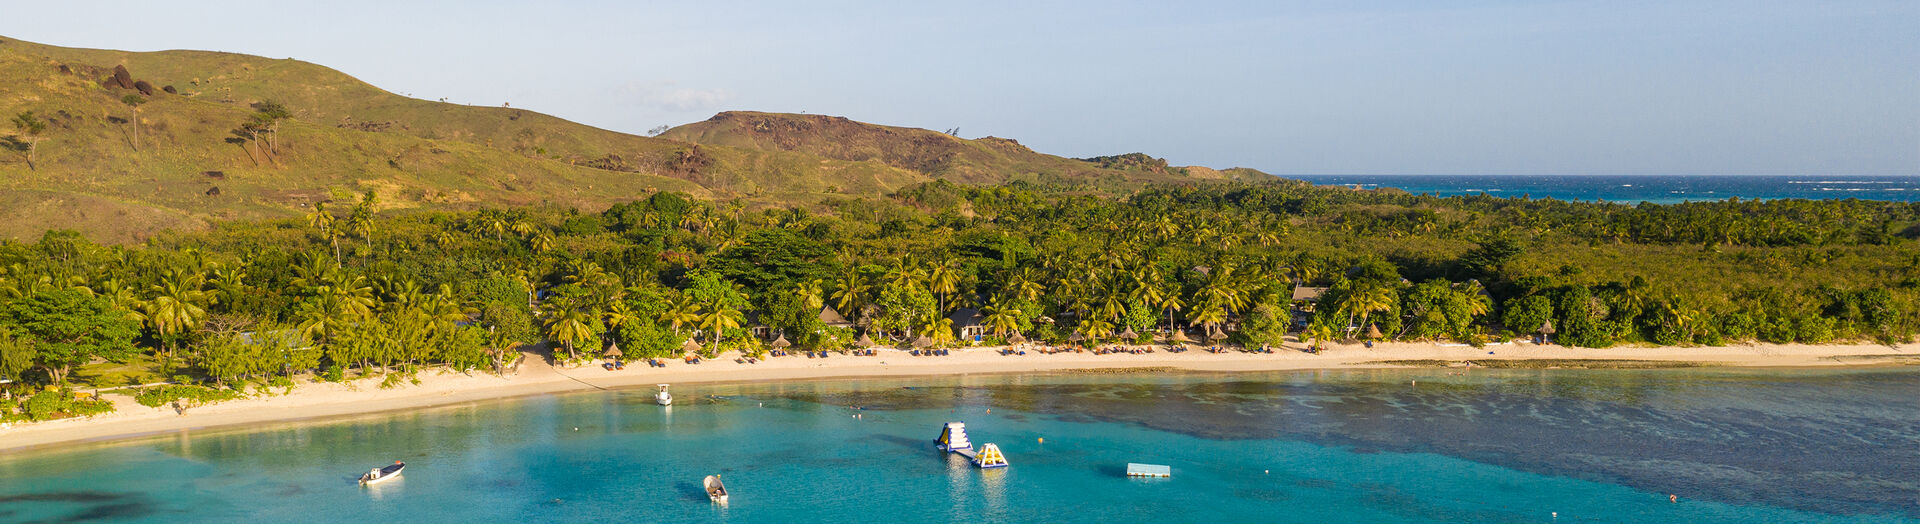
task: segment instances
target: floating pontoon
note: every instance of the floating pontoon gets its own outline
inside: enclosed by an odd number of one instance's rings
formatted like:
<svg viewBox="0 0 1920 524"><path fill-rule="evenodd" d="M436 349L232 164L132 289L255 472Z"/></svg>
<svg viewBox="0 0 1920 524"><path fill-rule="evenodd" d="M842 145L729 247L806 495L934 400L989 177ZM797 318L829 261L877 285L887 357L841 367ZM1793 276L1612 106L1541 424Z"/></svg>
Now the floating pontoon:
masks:
<svg viewBox="0 0 1920 524"><path fill-rule="evenodd" d="M961 422L950 422L945 424L939 437L936 441L936 447L944 451L972 450L972 446L966 435L965 424Z"/></svg>
<svg viewBox="0 0 1920 524"><path fill-rule="evenodd" d="M973 458L973 463L980 468L999 468L1008 466L1008 462L997 446L992 443L986 443L981 449L977 457Z"/></svg>
<svg viewBox="0 0 1920 524"><path fill-rule="evenodd" d="M967 437L964 422L948 422L943 428L941 435L935 441L937 449L960 455L981 468L991 468L1006 467L1008 463L1004 456L994 444L989 443L979 450L975 450Z"/></svg>

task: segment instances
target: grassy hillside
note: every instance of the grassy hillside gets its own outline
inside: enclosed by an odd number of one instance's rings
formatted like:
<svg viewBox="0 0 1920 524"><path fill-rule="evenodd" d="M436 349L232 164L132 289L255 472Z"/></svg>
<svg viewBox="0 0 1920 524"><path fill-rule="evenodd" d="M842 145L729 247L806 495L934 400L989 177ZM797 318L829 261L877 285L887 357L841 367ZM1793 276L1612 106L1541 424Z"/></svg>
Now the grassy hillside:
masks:
<svg viewBox="0 0 1920 524"><path fill-rule="evenodd" d="M0 121L0 204L0 238L31 238L50 228L74 228L108 242L137 241L158 230L203 228L209 221L293 216L315 202L377 189L384 209L547 204L593 211L663 189L763 205L810 204L832 194L878 195L938 178L977 184L1018 180L1120 192L1144 182L1231 178L1233 173L1133 166L1113 166L1040 154L1004 139L963 140L927 130L879 126L803 115L729 113L652 138L605 130L518 108L466 106L408 98L379 89L333 69L295 60L203 51L132 52L58 47L0 38L0 120L31 111L46 128L30 133ZM267 101L283 106L289 118L279 121L276 133L251 136L242 130ZM771 121L782 130L773 134L750 130Z"/></svg>

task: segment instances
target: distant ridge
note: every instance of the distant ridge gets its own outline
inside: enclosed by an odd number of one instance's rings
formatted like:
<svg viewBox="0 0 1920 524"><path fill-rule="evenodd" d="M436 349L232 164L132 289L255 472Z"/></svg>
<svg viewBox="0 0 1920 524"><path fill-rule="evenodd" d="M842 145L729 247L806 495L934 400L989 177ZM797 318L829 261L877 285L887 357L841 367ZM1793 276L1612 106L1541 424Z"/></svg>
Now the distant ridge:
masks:
<svg viewBox="0 0 1920 524"><path fill-rule="evenodd" d="M838 160L879 163L959 183L990 184L1019 180L1047 183L1134 184L1145 182L1174 182L1207 179L1251 178L1262 173L1245 169L1220 171L1203 168L1198 176L1181 168L1169 168L1164 161L1140 153L1082 160L1037 153L1010 138L986 137L970 140L931 130L870 124L835 116L733 111L722 112L707 120L676 127L659 136L692 143L768 151L798 151Z"/></svg>

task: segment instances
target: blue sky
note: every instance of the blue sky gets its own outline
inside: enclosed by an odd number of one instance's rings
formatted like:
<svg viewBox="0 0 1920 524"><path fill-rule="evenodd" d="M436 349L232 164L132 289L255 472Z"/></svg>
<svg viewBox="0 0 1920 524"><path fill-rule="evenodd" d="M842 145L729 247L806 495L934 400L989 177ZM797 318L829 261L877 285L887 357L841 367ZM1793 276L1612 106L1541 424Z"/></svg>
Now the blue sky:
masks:
<svg viewBox="0 0 1920 524"><path fill-rule="evenodd" d="M833 114L864 121L1014 138L1040 151L1074 157L1143 151L1180 164L1253 167L1277 174L1920 174L1920 1L1746 1L1212 2L526 2L36 2L8 7L0 35L57 45L137 50L206 49L302 59L336 68L388 90L427 99L529 108L597 126L638 133L657 125L693 122L730 109Z"/></svg>

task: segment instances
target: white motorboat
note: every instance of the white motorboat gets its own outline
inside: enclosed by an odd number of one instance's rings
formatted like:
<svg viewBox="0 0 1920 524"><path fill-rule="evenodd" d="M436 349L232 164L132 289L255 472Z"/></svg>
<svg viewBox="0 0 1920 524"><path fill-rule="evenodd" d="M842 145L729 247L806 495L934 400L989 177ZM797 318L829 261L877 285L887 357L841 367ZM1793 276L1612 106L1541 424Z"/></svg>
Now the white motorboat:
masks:
<svg viewBox="0 0 1920 524"><path fill-rule="evenodd" d="M711 500L716 503L724 504L728 502L728 493L721 480L718 475L710 475L705 477L703 481L704 487Z"/></svg>
<svg viewBox="0 0 1920 524"><path fill-rule="evenodd" d="M401 461L397 461L392 465L371 470L359 478L359 482L363 485L370 485L380 483L400 476L406 464Z"/></svg>
<svg viewBox="0 0 1920 524"><path fill-rule="evenodd" d="M655 397L656 403L663 406L670 406L672 403L672 395L668 392L669 384L658 384L659 390Z"/></svg>

